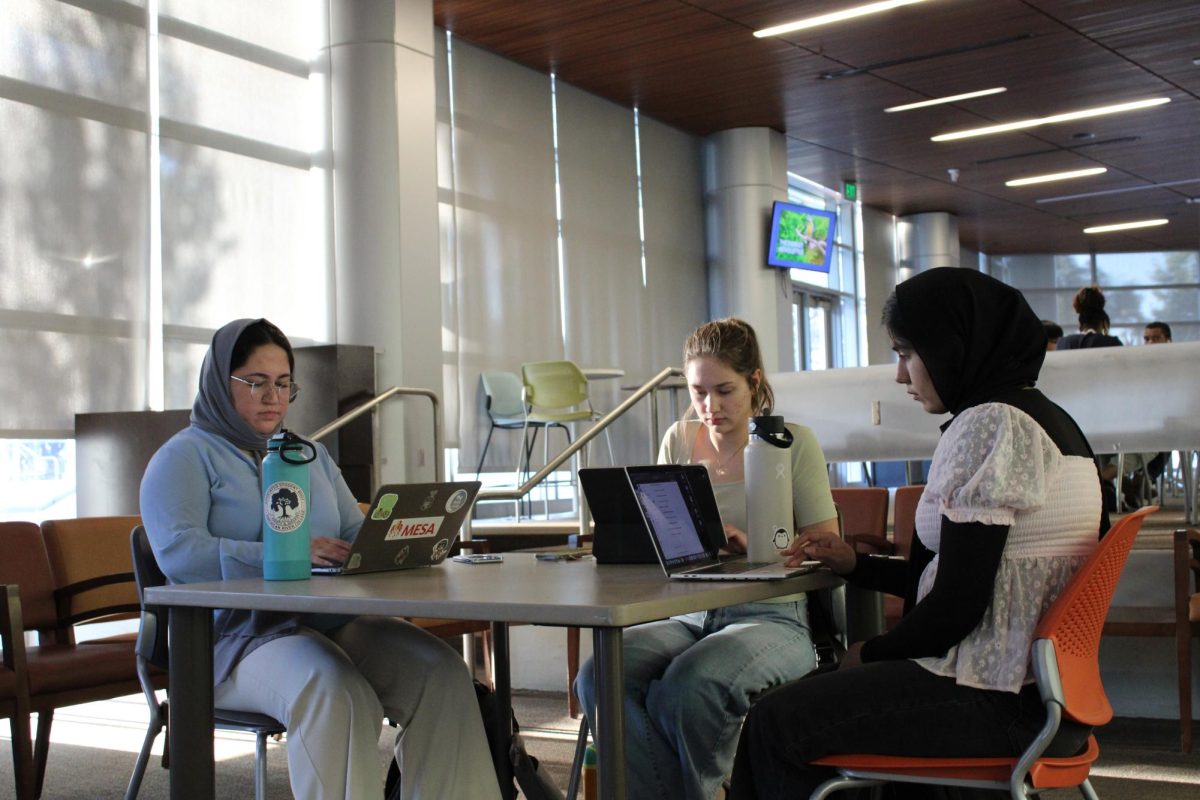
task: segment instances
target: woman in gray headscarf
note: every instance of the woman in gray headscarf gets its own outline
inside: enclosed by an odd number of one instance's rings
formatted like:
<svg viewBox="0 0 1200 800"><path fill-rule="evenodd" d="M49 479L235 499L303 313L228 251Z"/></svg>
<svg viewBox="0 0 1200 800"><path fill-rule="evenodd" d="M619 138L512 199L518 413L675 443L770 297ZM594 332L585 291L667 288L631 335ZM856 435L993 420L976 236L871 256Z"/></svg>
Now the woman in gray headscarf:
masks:
<svg viewBox="0 0 1200 800"><path fill-rule="evenodd" d="M444 642L401 620L218 610L215 621L214 700L219 707L267 713L287 725L290 784L297 798L382 798L383 788L377 746L384 715L400 726L395 755L405 770L401 797L499 798L499 793L471 679L461 657ZM171 438L152 458L141 485L141 514L157 559L172 584L262 575L260 470L268 438L282 427L290 403L298 393L291 346L284 334L266 319L240 319L217 330L204 360L190 426ZM327 450L318 443L310 471L309 512L312 562L323 565L344 558L363 516Z"/></svg>

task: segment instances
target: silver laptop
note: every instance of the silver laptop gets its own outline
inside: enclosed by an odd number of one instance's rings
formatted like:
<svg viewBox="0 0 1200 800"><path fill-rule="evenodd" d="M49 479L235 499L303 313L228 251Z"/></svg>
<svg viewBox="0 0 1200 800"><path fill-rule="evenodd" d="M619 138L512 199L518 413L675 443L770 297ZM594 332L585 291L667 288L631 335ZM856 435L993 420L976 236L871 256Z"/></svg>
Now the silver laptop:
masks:
<svg viewBox="0 0 1200 800"><path fill-rule="evenodd" d="M711 485L708 481L689 480L684 468L679 465L658 465L643 467L627 467L626 471L662 568L669 579L686 580L775 580L807 573L819 567L819 562L807 562L797 567L786 567L782 561L769 563L754 563L747 561L744 555L719 557L719 545L706 544L702 531L714 525L721 525Z"/></svg>
<svg viewBox="0 0 1200 800"><path fill-rule="evenodd" d="M418 484L391 484L380 487L364 519L344 564L337 566L313 566L312 574L355 574L426 567L439 564L446 558L470 510L481 485L479 481Z"/></svg>
<svg viewBox="0 0 1200 800"><path fill-rule="evenodd" d="M579 469L578 476L594 522L592 552L597 564L658 564L658 558L624 467L593 467ZM715 507L714 497L713 515L703 515L715 517L717 524L701 531L705 541L719 547L725 544L725 534ZM701 465L689 465L684 468L690 480L708 482L707 469Z"/></svg>

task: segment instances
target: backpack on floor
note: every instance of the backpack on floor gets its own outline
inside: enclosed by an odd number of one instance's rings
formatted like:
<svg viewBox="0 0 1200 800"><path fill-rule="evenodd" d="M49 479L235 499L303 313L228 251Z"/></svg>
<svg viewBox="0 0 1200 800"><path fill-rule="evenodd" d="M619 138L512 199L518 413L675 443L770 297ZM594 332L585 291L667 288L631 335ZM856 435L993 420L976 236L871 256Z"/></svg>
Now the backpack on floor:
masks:
<svg viewBox="0 0 1200 800"><path fill-rule="evenodd" d="M526 751L515 716L512 721L513 733L512 745L509 754L513 776L517 785L528 800L563 800L564 796L539 770L538 761ZM480 681L475 680L474 685L480 712L489 741L489 751L492 751L491 733L494 722L500 713L495 693ZM390 800L400 800L401 773L395 759L392 758L385 786L385 799ZM497 779L499 782L499 771L497 767Z"/></svg>

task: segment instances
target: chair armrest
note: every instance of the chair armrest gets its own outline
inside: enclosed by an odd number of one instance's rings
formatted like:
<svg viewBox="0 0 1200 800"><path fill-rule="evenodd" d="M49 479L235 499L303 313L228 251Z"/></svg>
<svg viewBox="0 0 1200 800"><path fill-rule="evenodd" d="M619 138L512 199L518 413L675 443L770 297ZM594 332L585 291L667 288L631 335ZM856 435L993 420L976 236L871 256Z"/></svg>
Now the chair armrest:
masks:
<svg viewBox="0 0 1200 800"><path fill-rule="evenodd" d="M115 604L108 606L94 608L75 614L71 614L72 599L86 592L107 586L126 583L133 584L135 575L131 572L98 576L59 587L54 590L54 596L59 625L70 626L119 614L140 614L140 604L136 602Z"/></svg>
<svg viewBox="0 0 1200 800"><path fill-rule="evenodd" d="M19 677L18 686L26 685L23 677L26 669L25 633L21 611L19 589L18 585L0 585L4 591L0 596L0 643L3 649L3 663L5 667L17 673Z"/></svg>

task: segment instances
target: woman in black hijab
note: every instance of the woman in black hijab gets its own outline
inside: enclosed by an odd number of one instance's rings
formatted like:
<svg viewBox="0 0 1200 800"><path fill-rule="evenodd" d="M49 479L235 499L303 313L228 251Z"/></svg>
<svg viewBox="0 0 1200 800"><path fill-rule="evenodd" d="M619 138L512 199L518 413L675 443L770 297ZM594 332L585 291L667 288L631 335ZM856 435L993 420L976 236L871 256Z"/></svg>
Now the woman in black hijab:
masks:
<svg viewBox="0 0 1200 800"><path fill-rule="evenodd" d="M899 284L885 306L884 321L899 357L896 379L928 413L953 415L943 426L916 518L916 532L909 561L860 556L836 535L801 536L790 550L794 561L815 557L855 584L905 597L905 616L890 632L852 645L838 671L801 680L768 694L750 711L739 743L730 798L804 798L832 773L809 763L830 754L862 752L914 756L1002 756L1018 754L1034 737L1046 718L1029 666L1030 647L1037 622L1094 547L1102 525L1099 485L1089 446L1072 419L1034 387L1046 351L1043 327L1018 290L970 269L937 268ZM1086 740L1089 730L1064 725L1050 754L1074 753Z"/></svg>

